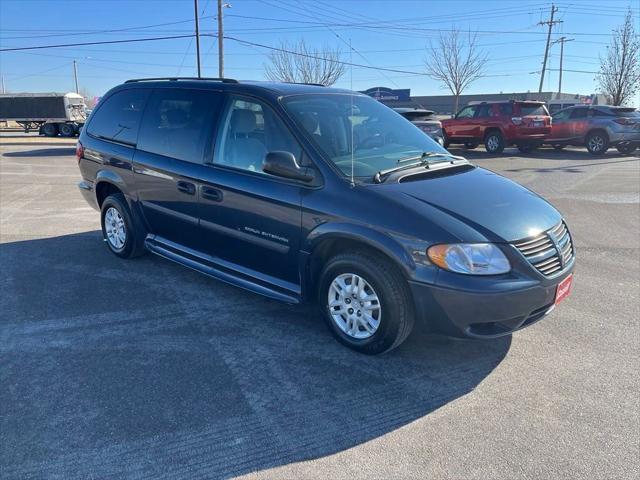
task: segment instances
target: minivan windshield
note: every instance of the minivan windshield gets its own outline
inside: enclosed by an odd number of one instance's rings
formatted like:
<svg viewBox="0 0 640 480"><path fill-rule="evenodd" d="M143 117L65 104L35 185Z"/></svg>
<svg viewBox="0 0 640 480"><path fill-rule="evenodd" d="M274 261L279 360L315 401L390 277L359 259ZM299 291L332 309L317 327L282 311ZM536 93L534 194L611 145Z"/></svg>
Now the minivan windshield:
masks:
<svg viewBox="0 0 640 480"><path fill-rule="evenodd" d="M344 175L370 179L378 172L390 169L429 157L429 163L451 161L448 152L417 127L390 108L368 96L358 95L328 93L326 94L305 94L288 96L283 99L284 107L302 127L326 157L336 165Z"/></svg>

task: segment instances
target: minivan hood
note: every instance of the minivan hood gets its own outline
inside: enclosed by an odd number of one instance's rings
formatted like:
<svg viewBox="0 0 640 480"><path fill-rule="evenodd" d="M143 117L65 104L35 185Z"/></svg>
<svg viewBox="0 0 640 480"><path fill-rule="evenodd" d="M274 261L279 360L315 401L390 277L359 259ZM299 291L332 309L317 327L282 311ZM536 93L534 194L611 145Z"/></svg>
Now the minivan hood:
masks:
<svg viewBox="0 0 640 480"><path fill-rule="evenodd" d="M417 209L428 218L439 223L442 228L447 229L442 219L451 218L453 224L461 222L492 241L513 242L549 229L560 222L562 216L553 206L533 192L510 180L485 169L479 167L456 174L452 169L452 175L445 175L443 170L436 177L412 181L405 177L405 182L379 185L398 202L405 203L399 197L404 196L414 209ZM434 208L447 215L428 215ZM461 241L472 241L462 237Z"/></svg>

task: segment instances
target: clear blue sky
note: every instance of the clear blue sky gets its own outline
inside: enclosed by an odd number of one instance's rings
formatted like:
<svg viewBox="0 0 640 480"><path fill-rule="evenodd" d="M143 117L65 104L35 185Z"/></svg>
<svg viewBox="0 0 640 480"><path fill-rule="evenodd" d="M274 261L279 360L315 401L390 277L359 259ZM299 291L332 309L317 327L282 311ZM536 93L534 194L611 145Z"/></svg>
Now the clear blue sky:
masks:
<svg viewBox="0 0 640 480"><path fill-rule="evenodd" d="M479 80L468 89L469 94L537 90L540 71L546 38L546 27L536 25L549 17L551 2L498 0L226 0L233 6L225 10L225 34L253 42L273 46L303 38L311 45L341 46L345 52L344 59L349 62L347 41L353 45L352 62L415 72L423 71L426 44L442 29L459 28L478 32L478 42L489 56L488 77ZM188 34L193 32L193 0L82 0L76 1L0 0L0 48ZM77 59L81 87L98 96L127 78L144 76L195 75L195 42L188 38L139 43L58 48L23 52L0 52L0 73L4 76L7 91L73 91L72 60ZM605 52L612 29L622 23L627 8L631 7L639 25L640 0L561 0L554 3L560 8L556 18L564 21L553 28L552 39L563 35L576 39L565 45L563 92L587 94L597 91L593 72L598 70L598 54ZM392 73L354 67L337 85L349 88L352 72L354 89L382 86L411 89L413 95L449 93L428 77L407 73ZM225 44L226 76L241 79L262 79L267 50L227 40ZM204 36L201 43L203 76L217 76L217 47L213 38ZM216 32L216 0L199 0L202 34ZM558 71L550 71L545 81L544 90L557 91ZM550 69L558 69L560 45L552 46L549 63ZM97 30L126 30L96 33Z"/></svg>

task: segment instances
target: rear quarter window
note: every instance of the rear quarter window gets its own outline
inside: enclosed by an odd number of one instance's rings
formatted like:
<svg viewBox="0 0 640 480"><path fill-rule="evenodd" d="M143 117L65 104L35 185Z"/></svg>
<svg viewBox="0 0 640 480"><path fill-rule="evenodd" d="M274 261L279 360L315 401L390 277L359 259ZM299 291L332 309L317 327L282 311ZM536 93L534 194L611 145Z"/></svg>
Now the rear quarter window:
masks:
<svg viewBox="0 0 640 480"><path fill-rule="evenodd" d="M116 92L101 102L98 108L93 114L87 129L89 135L105 139L134 145L136 142L140 119L150 92L146 89L130 89Z"/></svg>
<svg viewBox="0 0 640 480"><path fill-rule="evenodd" d="M140 130L137 146L139 150L194 163L201 163L203 159L204 149L208 140L212 138L215 127L213 119L217 119L221 96L218 92L183 89L155 89L149 99Z"/></svg>

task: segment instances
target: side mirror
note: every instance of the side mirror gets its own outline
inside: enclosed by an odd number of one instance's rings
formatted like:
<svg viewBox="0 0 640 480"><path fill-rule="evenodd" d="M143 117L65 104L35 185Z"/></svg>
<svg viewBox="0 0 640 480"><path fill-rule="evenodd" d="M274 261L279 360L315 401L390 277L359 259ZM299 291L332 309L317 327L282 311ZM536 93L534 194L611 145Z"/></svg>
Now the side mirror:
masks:
<svg viewBox="0 0 640 480"><path fill-rule="evenodd" d="M303 168L299 166L293 154L285 151L275 151L267 153L265 157L262 168L264 172L275 176L307 182L311 182L314 178L314 171L310 168Z"/></svg>

